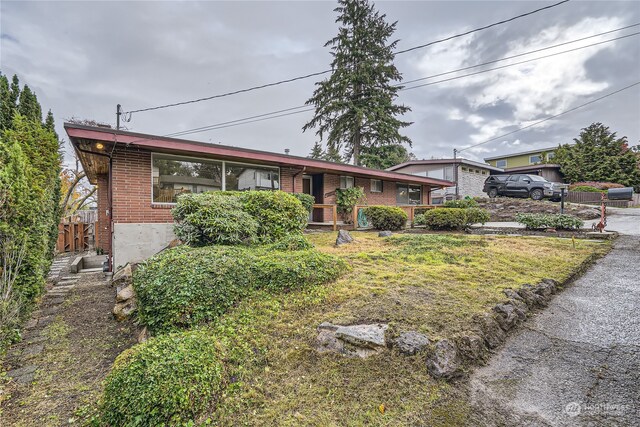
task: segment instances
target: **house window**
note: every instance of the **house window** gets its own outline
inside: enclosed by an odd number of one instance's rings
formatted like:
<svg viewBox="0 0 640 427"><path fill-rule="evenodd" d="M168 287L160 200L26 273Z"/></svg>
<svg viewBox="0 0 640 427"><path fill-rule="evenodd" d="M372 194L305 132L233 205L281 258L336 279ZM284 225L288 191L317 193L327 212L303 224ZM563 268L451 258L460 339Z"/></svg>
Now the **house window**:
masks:
<svg viewBox="0 0 640 427"><path fill-rule="evenodd" d="M465 167L463 167L461 168L463 172L467 172L468 169Z"/></svg>
<svg viewBox="0 0 640 427"><path fill-rule="evenodd" d="M228 191L266 190L279 190L279 173L277 169L259 166L229 163L225 163L225 189Z"/></svg>
<svg viewBox="0 0 640 427"><path fill-rule="evenodd" d="M555 153L553 152L548 152L546 156L548 161L549 161L555 157Z"/></svg>
<svg viewBox="0 0 640 427"><path fill-rule="evenodd" d="M540 163L542 159L541 156L542 155L533 155L529 157L529 163L531 164L535 164Z"/></svg>
<svg viewBox="0 0 640 427"><path fill-rule="evenodd" d="M232 163L205 159L193 159L174 156L152 154L152 199L154 203L175 203L178 195L188 193L201 193L210 191L229 190L279 190L279 169L273 167Z"/></svg>
<svg viewBox="0 0 640 427"><path fill-rule="evenodd" d="M484 175L488 174L487 173L487 171L486 170L482 170L481 174Z"/></svg>
<svg viewBox="0 0 640 427"><path fill-rule="evenodd" d="M504 160L497 160L496 163L496 167L501 168L506 168L507 166L507 161L506 159Z"/></svg>
<svg viewBox="0 0 640 427"><path fill-rule="evenodd" d="M340 176L340 189L344 189L353 188L354 186L354 181L355 183L354 177L350 176Z"/></svg>
<svg viewBox="0 0 640 427"><path fill-rule="evenodd" d="M444 171L444 180L450 181L454 181L453 166L445 166Z"/></svg>
<svg viewBox="0 0 640 427"><path fill-rule="evenodd" d="M418 205L422 203L422 195L421 186L417 185L412 185L402 184L398 183L397 186L396 197L396 201L398 205Z"/></svg>
<svg viewBox="0 0 640 427"><path fill-rule="evenodd" d="M372 179L371 180L371 186L370 191L373 193L381 193L383 190L383 185L382 180Z"/></svg>

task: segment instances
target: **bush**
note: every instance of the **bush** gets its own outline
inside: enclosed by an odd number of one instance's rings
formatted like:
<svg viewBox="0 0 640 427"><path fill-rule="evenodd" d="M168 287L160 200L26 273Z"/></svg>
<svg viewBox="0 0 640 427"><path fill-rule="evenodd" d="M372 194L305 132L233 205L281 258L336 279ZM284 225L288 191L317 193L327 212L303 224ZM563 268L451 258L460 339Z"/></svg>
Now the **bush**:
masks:
<svg viewBox="0 0 640 427"><path fill-rule="evenodd" d="M315 205L315 198L312 196L308 194L304 193L293 193L292 195L298 199L302 204L305 209L310 213L312 212L312 207L314 203Z"/></svg>
<svg viewBox="0 0 640 427"><path fill-rule="evenodd" d="M363 188L359 187L353 187L346 189L336 189L336 196L337 212L342 215L344 222L348 224L352 223L352 215L354 206L359 203L364 203L366 200Z"/></svg>
<svg viewBox="0 0 640 427"><path fill-rule="evenodd" d="M379 230L399 230L405 227L408 217L405 211L399 207L381 206L371 206L364 209L364 214L374 227Z"/></svg>
<svg viewBox="0 0 640 427"><path fill-rule="evenodd" d="M601 190L597 188L589 186L583 185L579 186L576 186L571 189L571 191L578 192L598 192L602 193L606 190Z"/></svg>
<svg viewBox="0 0 640 427"><path fill-rule="evenodd" d="M464 208L462 209L470 208L474 208L478 207L478 204L476 200L472 199L468 198L470 199L452 200L445 202L443 206L446 208Z"/></svg>
<svg viewBox="0 0 640 427"><path fill-rule="evenodd" d="M115 426L189 426L199 414L210 406L222 389L224 382L224 374L221 353L217 346L215 337L202 330L193 330L184 332L162 335L130 348L118 356L111 371L105 379L105 387L101 407L101 422L106 425Z"/></svg>
<svg viewBox="0 0 640 427"><path fill-rule="evenodd" d="M486 210L478 208L438 208L427 211L423 214L414 216L414 225L424 225L431 229L438 230L455 230L465 228L472 224L479 223L483 224L490 219L490 215Z"/></svg>
<svg viewBox="0 0 640 427"><path fill-rule="evenodd" d="M305 287L327 282L338 277L345 267L344 262L335 257L312 250L287 252L275 250L273 244L260 247L209 247L193 248L182 246L163 251L141 264L134 274L133 284L138 300L138 321L154 332L185 328L211 321L225 313L230 307L256 289L278 290Z"/></svg>
<svg viewBox="0 0 640 427"><path fill-rule="evenodd" d="M516 221L524 225L528 229L544 229L551 228L568 230L581 228L583 225L583 221L573 216L565 214L543 214L523 213L519 213L515 216Z"/></svg>
<svg viewBox="0 0 640 427"><path fill-rule="evenodd" d="M569 190L574 191L582 191L574 189L577 187L590 187L594 188L598 190L607 190L611 188L622 188L625 186L617 183L607 182L585 181L587 182L575 182L570 185Z"/></svg>
<svg viewBox="0 0 640 427"><path fill-rule="evenodd" d="M245 192L240 192L239 196L243 206L244 211L251 215L258 222L258 239L262 242L274 242L291 234L301 233L308 223L309 212L295 196L281 191L247 191Z"/></svg>
<svg viewBox="0 0 640 427"><path fill-rule="evenodd" d="M249 214L243 210L243 206L239 198L213 192L198 194L185 194L178 197L176 207L171 211L176 222L174 229L176 236L187 244L194 246L217 244L231 245L251 242L256 240L259 226L256 220Z"/></svg>
<svg viewBox="0 0 640 427"><path fill-rule="evenodd" d="M414 224L419 225L424 225L433 230L455 230L464 228L467 222L467 216L466 209L458 208L437 208L428 211L421 215L417 215L414 219Z"/></svg>
<svg viewBox="0 0 640 427"><path fill-rule="evenodd" d="M305 250L313 248L313 244L306 239L302 234L288 236L274 243L265 246L266 250L281 251L296 251Z"/></svg>

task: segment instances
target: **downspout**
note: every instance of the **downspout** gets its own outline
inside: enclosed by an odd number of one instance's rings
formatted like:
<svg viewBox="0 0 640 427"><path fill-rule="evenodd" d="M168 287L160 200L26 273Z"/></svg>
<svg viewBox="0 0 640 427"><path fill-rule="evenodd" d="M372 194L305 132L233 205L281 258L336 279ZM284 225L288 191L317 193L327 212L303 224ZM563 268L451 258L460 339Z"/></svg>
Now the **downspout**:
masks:
<svg viewBox="0 0 640 427"><path fill-rule="evenodd" d="M297 176L306 171L306 166L303 167L303 168L294 174L292 176L292 193L295 193L296 191L295 184L295 180Z"/></svg>

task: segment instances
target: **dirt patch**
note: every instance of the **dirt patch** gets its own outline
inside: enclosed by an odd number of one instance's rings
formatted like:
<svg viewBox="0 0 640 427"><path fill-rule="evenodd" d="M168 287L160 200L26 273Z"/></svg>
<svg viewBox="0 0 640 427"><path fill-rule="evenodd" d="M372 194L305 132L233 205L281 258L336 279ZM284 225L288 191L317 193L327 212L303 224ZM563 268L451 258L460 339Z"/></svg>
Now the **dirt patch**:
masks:
<svg viewBox="0 0 640 427"><path fill-rule="evenodd" d="M125 349L134 344L132 324L118 323L113 320L111 313L115 291L104 279L102 274L82 275L73 290L68 294L50 323L43 325L42 330L28 331L28 335L38 335L43 345L42 351L25 362L23 351L21 357L13 359L7 358L2 367L7 370L18 368L17 364L26 364L37 367L32 381L21 384L17 381L9 381L3 385L4 400L0 408L0 415L3 425L20 426L54 426L78 424L92 415L88 409L98 398L102 382L117 355ZM13 351L14 355L28 343L24 339ZM48 309L50 299L45 298L41 306L43 311Z"/></svg>
<svg viewBox="0 0 640 427"><path fill-rule="evenodd" d="M494 199L484 198L477 199L480 208L486 209L491 214L490 221L494 222L511 221L515 221L515 215L518 213L536 213L555 214L560 213L560 202L536 201L530 199L518 198L498 197ZM590 220L600 217L599 207L586 207L578 205L565 203L565 213L572 215L584 220Z"/></svg>

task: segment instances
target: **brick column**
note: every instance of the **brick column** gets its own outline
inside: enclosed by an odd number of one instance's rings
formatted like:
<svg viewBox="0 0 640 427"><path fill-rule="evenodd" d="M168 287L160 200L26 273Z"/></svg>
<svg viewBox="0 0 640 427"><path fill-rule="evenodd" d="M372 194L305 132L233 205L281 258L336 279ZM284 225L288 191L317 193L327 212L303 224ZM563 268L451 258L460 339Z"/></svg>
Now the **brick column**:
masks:
<svg viewBox="0 0 640 427"><path fill-rule="evenodd" d="M109 204L109 180L107 174L102 174L97 177L98 194L97 199L97 220L95 233L96 245L96 249L99 248L103 249L105 253L111 254L111 207Z"/></svg>

